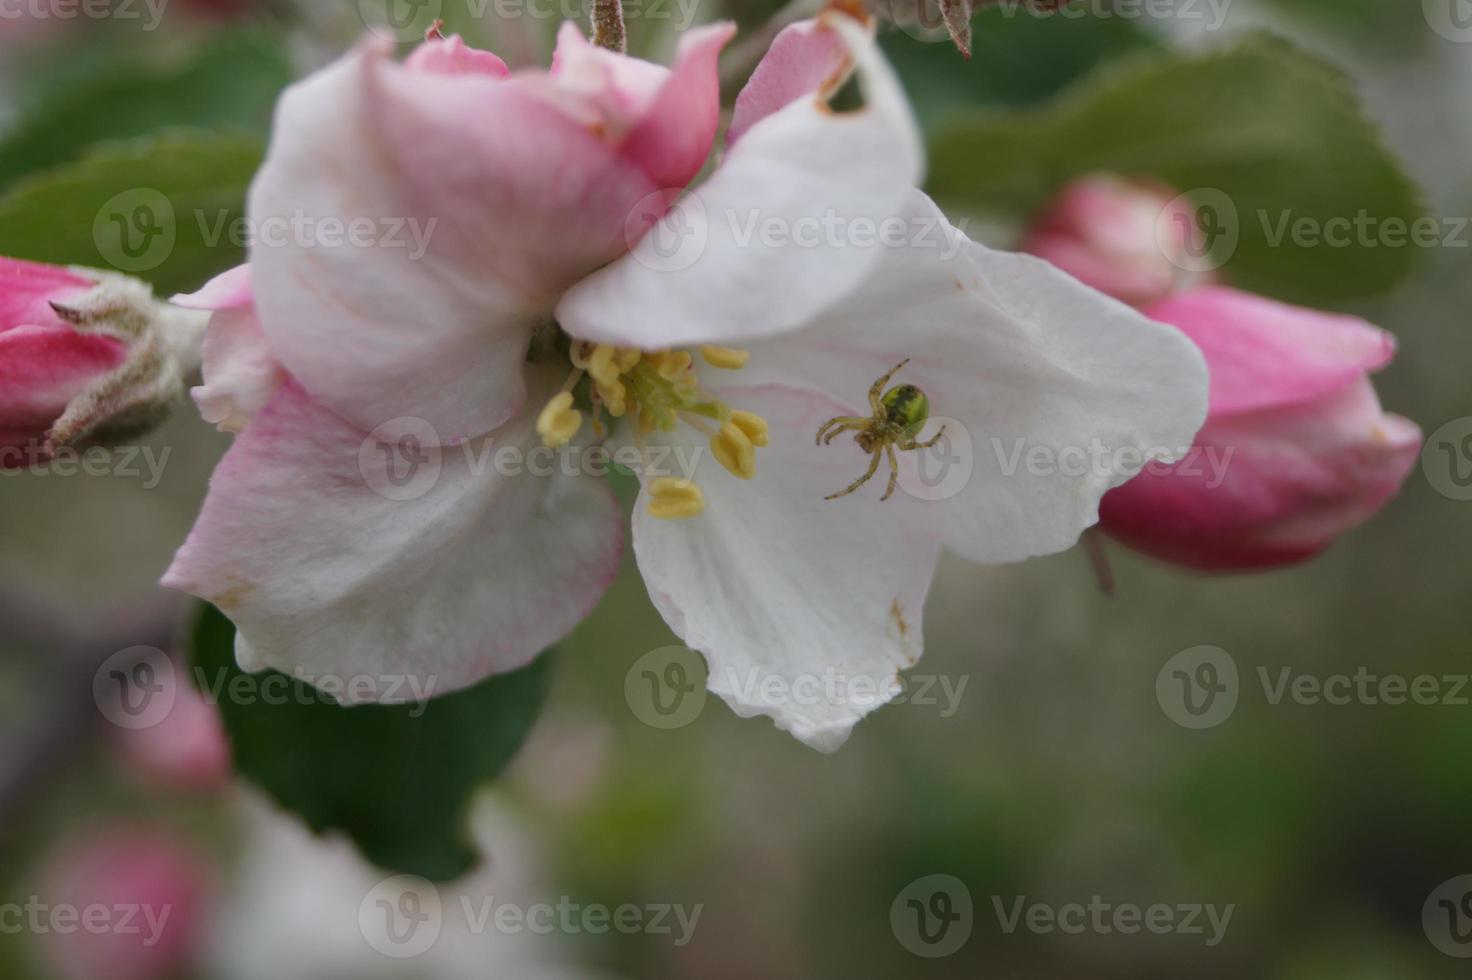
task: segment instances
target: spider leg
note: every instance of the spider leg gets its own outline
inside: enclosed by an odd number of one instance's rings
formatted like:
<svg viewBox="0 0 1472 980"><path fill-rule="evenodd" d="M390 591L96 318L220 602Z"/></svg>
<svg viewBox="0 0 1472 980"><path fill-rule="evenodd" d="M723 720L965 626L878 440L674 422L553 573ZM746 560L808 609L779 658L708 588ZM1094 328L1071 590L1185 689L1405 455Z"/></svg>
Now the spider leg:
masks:
<svg viewBox="0 0 1472 980"><path fill-rule="evenodd" d="M885 444L885 448L890 467L890 475L887 490L880 502L886 501L892 497L895 491L899 475L899 466L895 446L893 442ZM875 453L876 459L879 454Z"/></svg>
<svg viewBox="0 0 1472 980"><path fill-rule="evenodd" d="M842 491L829 495L823 499L831 501L853 493L875 475L881 458L881 453L877 450L871 454L871 462L865 473L859 478Z"/></svg>
<svg viewBox="0 0 1472 980"><path fill-rule="evenodd" d="M885 416L886 412L881 400L884 388L891 379L903 368L909 363L910 359L906 358L873 384L869 392L869 400L876 417L881 418Z"/></svg>
<svg viewBox="0 0 1472 980"><path fill-rule="evenodd" d="M929 440L923 443L916 442L912 439L901 445L900 448L907 451L914 450L921 450L931 448L935 446L945 434L946 426L943 424L937 434Z"/></svg>
<svg viewBox="0 0 1472 980"><path fill-rule="evenodd" d="M872 420L870 419L851 416L841 416L829 420L818 431L815 443L822 444L831 443L832 439L844 431L862 429L868 426Z"/></svg>

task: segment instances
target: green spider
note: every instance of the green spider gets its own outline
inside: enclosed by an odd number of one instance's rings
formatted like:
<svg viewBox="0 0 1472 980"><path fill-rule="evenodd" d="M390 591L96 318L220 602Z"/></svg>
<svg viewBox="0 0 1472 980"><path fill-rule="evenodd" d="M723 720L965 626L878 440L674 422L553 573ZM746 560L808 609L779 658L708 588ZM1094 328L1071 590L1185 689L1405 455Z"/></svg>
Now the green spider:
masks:
<svg viewBox="0 0 1472 980"><path fill-rule="evenodd" d="M886 501L895 493L899 472L896 448L905 451L928 449L936 445L946 432L944 424L932 439L922 443L915 440L930 416L929 401L924 391L907 383L884 391L884 387L909 361L908 357L871 386L868 398L874 413L871 417L841 416L829 420L818 430L816 442L826 446L844 431L856 431L855 441L861 449L872 456L867 472L846 488L823 499L831 501L855 492L876 474L882 453L888 458L890 469L888 487L881 501Z"/></svg>

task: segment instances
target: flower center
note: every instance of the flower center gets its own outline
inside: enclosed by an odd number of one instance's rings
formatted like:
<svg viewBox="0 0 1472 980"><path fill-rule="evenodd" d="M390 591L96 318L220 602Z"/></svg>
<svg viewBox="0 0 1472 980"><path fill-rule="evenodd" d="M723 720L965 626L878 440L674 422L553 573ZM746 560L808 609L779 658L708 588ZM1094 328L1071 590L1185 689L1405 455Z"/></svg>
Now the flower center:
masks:
<svg viewBox="0 0 1472 980"><path fill-rule="evenodd" d="M684 350L643 351L637 348L573 341L567 353L574 369L560 391L543 407L536 426L545 445L557 449L572 440L582 428L584 417L574 393L585 380L587 399L592 405L594 431L601 437L604 433L602 416L633 419L635 444L644 452L653 433L675 431L681 423L690 426L707 439L713 456L731 474L744 480L755 476L755 450L769 443L768 423L755 413L736 410L702 392L691 352ZM666 520L694 517L704 510L704 496L693 481L663 478L649 481L649 514ZM747 352L731 348L708 346L699 349L706 364L724 370L740 370L750 358Z"/></svg>

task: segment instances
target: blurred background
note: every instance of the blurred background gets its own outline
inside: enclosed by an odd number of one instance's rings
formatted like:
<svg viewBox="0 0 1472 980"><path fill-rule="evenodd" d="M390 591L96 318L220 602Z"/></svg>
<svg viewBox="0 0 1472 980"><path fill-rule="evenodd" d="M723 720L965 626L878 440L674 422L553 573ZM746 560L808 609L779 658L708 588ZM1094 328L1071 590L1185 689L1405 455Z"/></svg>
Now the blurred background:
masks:
<svg viewBox="0 0 1472 980"><path fill-rule="evenodd" d="M944 562L927 608L925 655L900 702L870 716L838 754L826 757L712 699L674 728L655 727L627 682L647 654L676 642L649 605L632 562L602 606L554 655L551 694L526 746L504 776L475 800L474 834L490 861L468 879L438 886L446 910L460 897L644 911L640 928L487 929L463 936L449 923L427 954L385 954L359 918L391 871L371 868L341 838L317 839L227 768L213 709L181 698L162 734L130 732L98 712L91 685L100 659L136 643L170 647L188 610L153 587L193 519L226 439L184 410L142 443L153 455L99 476L20 471L0 478L0 910L0 977L278 977L1003 978L1374 980L1466 976L1472 915L1453 879L1472 873L1472 689L1452 691L1472 670L1472 502L1457 498L1462 461L1429 452L1385 513L1303 567L1253 576L1195 577L1111 547L1118 594L1106 598L1079 551L1003 568ZM1436 18L1439 0L1248 0L1150 5L1094 2L1085 18L980 13L969 63L925 22L881 29L929 134L979 113L1024 112L1146 50L1217 47L1264 28L1347 70L1372 122L1423 193L1426 213L1451 221L1472 212L1472 44ZM64 226L66 178L46 174L100 141L205 129L259 139L280 85L343 51L364 30L366 2L172 3L153 26L119 17L0 21L0 254L62 262L56 242L92 231ZM1398 335L1400 356L1376 382L1385 406L1433 432L1472 416L1469 240L1383 256L1408 271L1387 289L1319 289L1317 305L1359 314ZM545 63L560 14L554 0L473 7L444 0L448 25L517 64ZM1203 644L1222 649L1238 670L1236 709L1204 729L1180 725L1156 682L1172 656ZM1446 704L1304 703L1272 694L1285 669L1293 675L1437 676ZM157 943L22 924L27 905L158 903L176 910ZM756 37L777 4L670 0L670 18L629 15L633 51L662 61L687 9L696 22L731 16ZM239 256L171 261L152 278L162 294L192 287ZM1173 928L1123 930L1117 910L1166 906ZM995 215L976 213L971 231L1005 247L1020 229ZM1049 925L1074 905L1090 918L1081 930ZM53 207L20 199L38 187L61 196ZM1321 160L1326 179L1356 161ZM667 932L652 926L653 907L667 907Z"/></svg>

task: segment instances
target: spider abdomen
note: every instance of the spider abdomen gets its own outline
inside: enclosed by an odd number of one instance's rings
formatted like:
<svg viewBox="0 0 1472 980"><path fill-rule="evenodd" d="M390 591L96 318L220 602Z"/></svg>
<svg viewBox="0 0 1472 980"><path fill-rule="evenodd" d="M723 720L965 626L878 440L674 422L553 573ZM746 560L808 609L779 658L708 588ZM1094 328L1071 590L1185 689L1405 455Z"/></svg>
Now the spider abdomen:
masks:
<svg viewBox="0 0 1472 980"><path fill-rule="evenodd" d="M901 430L906 438L911 438L917 436L928 420L930 411L928 398L922 390L912 385L906 384L893 387L883 395L881 402L885 410L887 421Z"/></svg>

